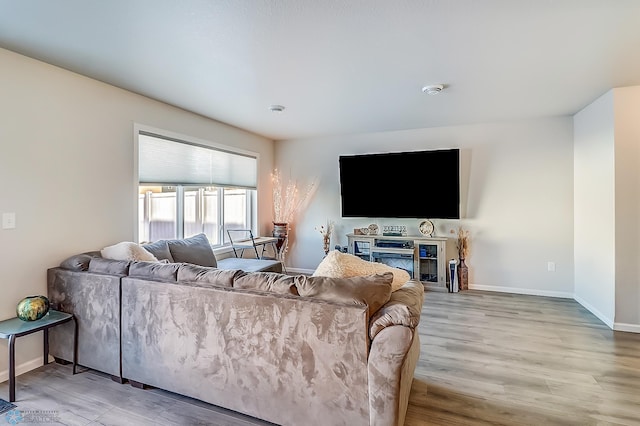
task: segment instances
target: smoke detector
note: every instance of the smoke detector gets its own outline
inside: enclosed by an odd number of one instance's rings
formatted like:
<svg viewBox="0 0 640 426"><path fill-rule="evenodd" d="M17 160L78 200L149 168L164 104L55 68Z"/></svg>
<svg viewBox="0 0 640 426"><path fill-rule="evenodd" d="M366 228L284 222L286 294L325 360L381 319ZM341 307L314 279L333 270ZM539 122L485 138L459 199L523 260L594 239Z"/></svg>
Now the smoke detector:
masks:
<svg viewBox="0 0 640 426"><path fill-rule="evenodd" d="M440 84L435 84L437 85L428 85L423 87L422 90L423 92L428 94L431 95L435 95L439 93L444 89L444 85Z"/></svg>
<svg viewBox="0 0 640 426"><path fill-rule="evenodd" d="M281 105L270 105L269 108L270 111L276 113L281 113L284 111L285 107Z"/></svg>

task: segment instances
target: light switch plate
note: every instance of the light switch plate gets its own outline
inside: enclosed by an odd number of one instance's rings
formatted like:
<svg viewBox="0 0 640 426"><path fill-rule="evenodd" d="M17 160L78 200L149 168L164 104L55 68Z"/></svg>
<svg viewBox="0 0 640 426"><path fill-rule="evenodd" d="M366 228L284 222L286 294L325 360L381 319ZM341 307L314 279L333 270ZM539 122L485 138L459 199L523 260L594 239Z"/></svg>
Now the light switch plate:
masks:
<svg viewBox="0 0 640 426"><path fill-rule="evenodd" d="M15 213L3 213L2 216L2 228L5 229L14 229L16 226L16 217Z"/></svg>

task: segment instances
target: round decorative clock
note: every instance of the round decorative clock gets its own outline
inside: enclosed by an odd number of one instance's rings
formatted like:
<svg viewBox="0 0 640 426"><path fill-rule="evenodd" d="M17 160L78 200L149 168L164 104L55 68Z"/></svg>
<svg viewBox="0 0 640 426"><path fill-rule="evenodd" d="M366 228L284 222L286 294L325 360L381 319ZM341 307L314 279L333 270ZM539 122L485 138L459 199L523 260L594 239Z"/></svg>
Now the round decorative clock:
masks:
<svg viewBox="0 0 640 426"><path fill-rule="evenodd" d="M377 224L372 224L368 226L370 236L371 235L377 235L379 229Z"/></svg>
<svg viewBox="0 0 640 426"><path fill-rule="evenodd" d="M422 235L430 237L432 236L435 228L433 223L429 220L423 220L419 225L419 230Z"/></svg>

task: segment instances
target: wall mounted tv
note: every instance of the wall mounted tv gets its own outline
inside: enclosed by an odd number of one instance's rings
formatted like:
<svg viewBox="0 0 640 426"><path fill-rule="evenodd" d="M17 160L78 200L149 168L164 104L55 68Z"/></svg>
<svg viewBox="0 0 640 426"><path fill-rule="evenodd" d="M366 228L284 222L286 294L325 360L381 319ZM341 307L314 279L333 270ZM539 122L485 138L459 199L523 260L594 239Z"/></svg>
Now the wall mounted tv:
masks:
<svg viewBox="0 0 640 426"><path fill-rule="evenodd" d="M358 155L345 155L339 157L339 165L342 217L395 218L460 219L460 164L459 149L442 149L421 151L382 153Z"/></svg>

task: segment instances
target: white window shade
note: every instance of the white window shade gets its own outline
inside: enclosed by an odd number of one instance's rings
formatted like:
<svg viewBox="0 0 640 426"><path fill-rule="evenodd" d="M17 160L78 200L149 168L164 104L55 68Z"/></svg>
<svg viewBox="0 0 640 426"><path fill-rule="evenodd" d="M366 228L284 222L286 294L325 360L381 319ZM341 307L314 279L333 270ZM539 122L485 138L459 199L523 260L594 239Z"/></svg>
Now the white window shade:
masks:
<svg viewBox="0 0 640 426"><path fill-rule="evenodd" d="M139 182L146 184L169 184L230 186L254 189L257 187L257 158L250 156L226 151L167 139L148 134L140 133L138 138L139 146Z"/></svg>

